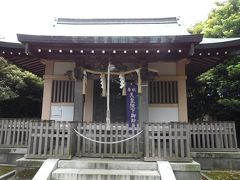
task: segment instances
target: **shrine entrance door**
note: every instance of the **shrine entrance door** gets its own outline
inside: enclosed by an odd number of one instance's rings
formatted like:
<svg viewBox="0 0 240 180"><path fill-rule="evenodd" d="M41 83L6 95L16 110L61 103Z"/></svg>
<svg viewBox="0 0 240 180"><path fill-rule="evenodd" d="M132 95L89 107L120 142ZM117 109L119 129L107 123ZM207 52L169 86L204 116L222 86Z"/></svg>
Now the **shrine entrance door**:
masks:
<svg viewBox="0 0 240 180"><path fill-rule="evenodd" d="M110 85L110 109L111 123L125 123L127 122L126 115L126 97L122 95L122 91L119 84L113 80L111 80ZM93 100L93 122L98 123L105 123L106 121L106 97L101 96L102 91L101 87L100 80L94 80Z"/></svg>

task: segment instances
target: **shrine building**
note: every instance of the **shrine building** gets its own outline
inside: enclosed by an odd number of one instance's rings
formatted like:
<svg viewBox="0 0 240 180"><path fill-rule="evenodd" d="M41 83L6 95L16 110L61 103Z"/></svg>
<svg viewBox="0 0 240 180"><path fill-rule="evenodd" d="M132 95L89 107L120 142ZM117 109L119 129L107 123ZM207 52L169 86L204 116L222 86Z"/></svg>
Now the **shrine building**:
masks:
<svg viewBox="0 0 240 180"><path fill-rule="evenodd" d="M100 180L111 179L121 180L125 179L140 180L199 180L202 175L201 168L205 170L224 169L239 169L240 165L236 131L234 122L196 122L188 123L188 113L186 84L197 76L234 55L240 54L240 38L219 39L205 38L200 34L193 35L188 33L185 28L180 25L175 17L167 18L137 19L77 19L57 18L49 29L39 29L42 33L27 33L17 34L18 42L10 42L6 39L0 40L0 55L10 62L43 78L44 82L42 113L41 120L11 119L0 119L0 148L4 148L2 152L18 152L20 148L25 149L23 158L17 160L16 178L30 174L29 179L52 179L56 180L71 179L96 179ZM3 154L1 159L9 159L7 155ZM37 173L33 178L32 170Z"/></svg>
<svg viewBox="0 0 240 180"><path fill-rule="evenodd" d="M44 86L42 112L41 120L73 121L102 123L106 122L106 117L109 112L110 122L119 123L133 122L137 123L152 122L168 122L172 121L183 122L188 122L186 86L186 81L194 78L232 55L239 53L240 45L240 39L235 38L225 39L215 39L205 38L200 34L195 35L189 34L185 28L180 25L176 17L145 19L76 19L58 18L47 34L17 34L18 42L13 43L5 41L0 42L0 55L12 63L44 78Z"/></svg>

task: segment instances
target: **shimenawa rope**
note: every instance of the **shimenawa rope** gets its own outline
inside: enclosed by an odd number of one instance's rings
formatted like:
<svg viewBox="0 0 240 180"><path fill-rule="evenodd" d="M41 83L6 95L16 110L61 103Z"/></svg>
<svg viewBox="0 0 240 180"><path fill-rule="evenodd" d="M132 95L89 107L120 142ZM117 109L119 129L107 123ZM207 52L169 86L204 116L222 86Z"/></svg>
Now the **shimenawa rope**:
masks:
<svg viewBox="0 0 240 180"><path fill-rule="evenodd" d="M136 134L128 138L122 140L116 141L105 142L103 141L97 141L93 139L87 137L80 133L75 129L73 129L78 135L90 141L101 144L115 144L127 141L134 138L139 135L144 131L142 130Z"/></svg>

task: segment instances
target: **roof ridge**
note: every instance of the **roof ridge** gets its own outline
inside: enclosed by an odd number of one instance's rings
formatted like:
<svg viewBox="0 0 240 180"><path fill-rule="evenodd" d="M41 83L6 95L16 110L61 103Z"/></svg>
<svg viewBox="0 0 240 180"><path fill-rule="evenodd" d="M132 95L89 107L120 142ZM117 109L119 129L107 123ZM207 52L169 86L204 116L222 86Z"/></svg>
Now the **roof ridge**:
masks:
<svg viewBox="0 0 240 180"><path fill-rule="evenodd" d="M58 24L73 25L97 25L102 24L100 25L117 24L173 24L178 23L178 18L176 17L166 17L164 18L99 18L87 19L69 18L57 18L55 19L57 26Z"/></svg>

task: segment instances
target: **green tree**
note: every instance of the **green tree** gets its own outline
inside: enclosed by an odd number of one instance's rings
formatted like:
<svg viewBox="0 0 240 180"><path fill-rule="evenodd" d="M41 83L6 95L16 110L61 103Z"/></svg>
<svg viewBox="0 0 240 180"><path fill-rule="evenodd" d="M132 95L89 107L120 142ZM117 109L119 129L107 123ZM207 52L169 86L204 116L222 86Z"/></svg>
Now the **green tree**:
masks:
<svg viewBox="0 0 240 180"><path fill-rule="evenodd" d="M18 95L18 90L19 90L25 86L25 84L21 76L23 74L20 69L13 65L9 65L6 60L5 60L2 58L0 58L0 101L5 100L13 98L16 98Z"/></svg>
<svg viewBox="0 0 240 180"><path fill-rule="evenodd" d="M213 9L210 13L207 20L196 24L193 29L189 30L194 34L204 34L205 37L217 38L224 37L235 37L240 36L240 0L229 0L224 3L215 3L217 4L217 8Z"/></svg>
<svg viewBox="0 0 240 180"><path fill-rule="evenodd" d="M42 79L31 73L27 71L24 71L14 65L8 64L7 61L0 57L0 117L40 117L41 110L42 94L42 88L43 86Z"/></svg>
<svg viewBox="0 0 240 180"><path fill-rule="evenodd" d="M207 114L211 115L214 119L221 120L225 120L238 121L240 114L240 90L239 92L240 86L240 57L236 56L220 64L199 76L195 82L191 83L190 87L188 90L188 101L190 105L189 112L189 116L191 120L197 119L201 119Z"/></svg>
<svg viewBox="0 0 240 180"><path fill-rule="evenodd" d="M205 73L196 78L196 81L191 83L188 89L189 117L192 120L201 119L207 114L211 115L214 119L219 120L232 120L237 121L240 116L240 56L235 56L228 59L227 58L224 62L209 70ZM204 34L204 37L218 38L227 37L240 37L240 0L229 0L224 3L218 3L216 8L210 14L207 20L199 23L195 25L191 32L194 33L200 33Z"/></svg>

